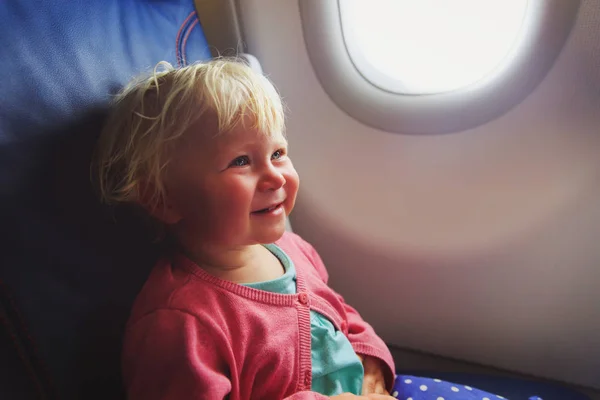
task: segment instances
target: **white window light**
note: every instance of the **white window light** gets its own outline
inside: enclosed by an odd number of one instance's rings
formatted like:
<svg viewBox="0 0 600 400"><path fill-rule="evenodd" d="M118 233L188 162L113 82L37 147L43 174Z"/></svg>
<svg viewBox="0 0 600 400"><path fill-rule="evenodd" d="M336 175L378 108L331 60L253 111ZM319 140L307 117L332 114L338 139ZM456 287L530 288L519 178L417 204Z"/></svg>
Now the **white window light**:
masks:
<svg viewBox="0 0 600 400"><path fill-rule="evenodd" d="M333 102L350 116L367 125L387 131L408 134L439 134L471 129L501 116L527 97L546 76L567 40L577 17L581 0L298 0L306 48L315 72L322 86Z"/></svg>
<svg viewBox="0 0 600 400"><path fill-rule="evenodd" d="M510 54L518 46L528 5L528 0L340 0L340 13L345 44L356 67L366 79L382 89L404 94L428 94L448 92L465 87L491 75L494 70L501 70L502 65L510 61Z"/></svg>

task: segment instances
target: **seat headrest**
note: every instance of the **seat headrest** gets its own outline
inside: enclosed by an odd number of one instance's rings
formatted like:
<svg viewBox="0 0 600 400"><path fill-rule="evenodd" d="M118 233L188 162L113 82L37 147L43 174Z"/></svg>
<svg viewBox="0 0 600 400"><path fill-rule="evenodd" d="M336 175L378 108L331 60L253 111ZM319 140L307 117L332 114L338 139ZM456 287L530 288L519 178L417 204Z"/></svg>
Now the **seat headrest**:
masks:
<svg viewBox="0 0 600 400"><path fill-rule="evenodd" d="M0 101L0 238L0 293L1 341L9 338L35 393L46 398L118 398L120 340L132 301L146 278L154 257L145 239L135 240L126 220L117 227L113 217L99 206L89 186L89 162L92 147L101 127L110 95L136 74L151 69L158 61L165 60L175 65L210 58L210 52L195 12L193 0L119 0L75 1L6 1L0 9L0 36L4 39L0 51L1 90ZM17 390L2 378L0 382L0 398L13 398Z"/></svg>

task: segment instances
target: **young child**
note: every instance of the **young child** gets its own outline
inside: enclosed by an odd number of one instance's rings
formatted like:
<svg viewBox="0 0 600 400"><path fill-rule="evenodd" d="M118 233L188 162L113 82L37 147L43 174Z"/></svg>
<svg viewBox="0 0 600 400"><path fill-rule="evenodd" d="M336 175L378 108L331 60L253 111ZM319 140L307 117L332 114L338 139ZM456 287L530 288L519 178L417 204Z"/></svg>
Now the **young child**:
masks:
<svg viewBox="0 0 600 400"><path fill-rule="evenodd" d="M135 81L118 96L97 147L95 162L98 186L102 199L109 204L132 204L140 207L164 228L165 237L172 244L153 270L134 304L124 339L123 358L124 377L129 399L318 399L325 398L350 399L362 394L381 399L391 398L385 394L402 395L395 386L394 362L386 345L352 307L327 285L328 275L324 265L314 248L299 236L285 231L286 216L293 210L300 179L291 162L284 133L284 108L273 84L244 64L235 60L217 59L177 69L168 66L147 78Z"/></svg>

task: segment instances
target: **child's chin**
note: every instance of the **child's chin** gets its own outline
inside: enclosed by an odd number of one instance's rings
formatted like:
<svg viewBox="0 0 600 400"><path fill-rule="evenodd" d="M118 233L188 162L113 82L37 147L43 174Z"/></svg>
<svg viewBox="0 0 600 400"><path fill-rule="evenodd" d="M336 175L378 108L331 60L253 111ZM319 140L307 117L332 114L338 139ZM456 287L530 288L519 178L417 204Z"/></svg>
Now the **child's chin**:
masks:
<svg viewBox="0 0 600 400"><path fill-rule="evenodd" d="M271 243L275 242L281 238L285 232L285 225L279 227L274 227L271 229L259 233L256 241L260 243Z"/></svg>

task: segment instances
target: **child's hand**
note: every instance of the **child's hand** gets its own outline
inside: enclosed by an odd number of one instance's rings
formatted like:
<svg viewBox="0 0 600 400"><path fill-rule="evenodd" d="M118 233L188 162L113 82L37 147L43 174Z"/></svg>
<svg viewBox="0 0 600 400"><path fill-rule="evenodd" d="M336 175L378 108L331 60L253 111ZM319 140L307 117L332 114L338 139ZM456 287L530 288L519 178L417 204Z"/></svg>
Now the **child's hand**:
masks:
<svg viewBox="0 0 600 400"><path fill-rule="evenodd" d="M374 357L358 355L363 364L364 370L364 377L362 391L362 395L365 396L371 394L382 394L389 395L386 389L384 374L380 360Z"/></svg>

